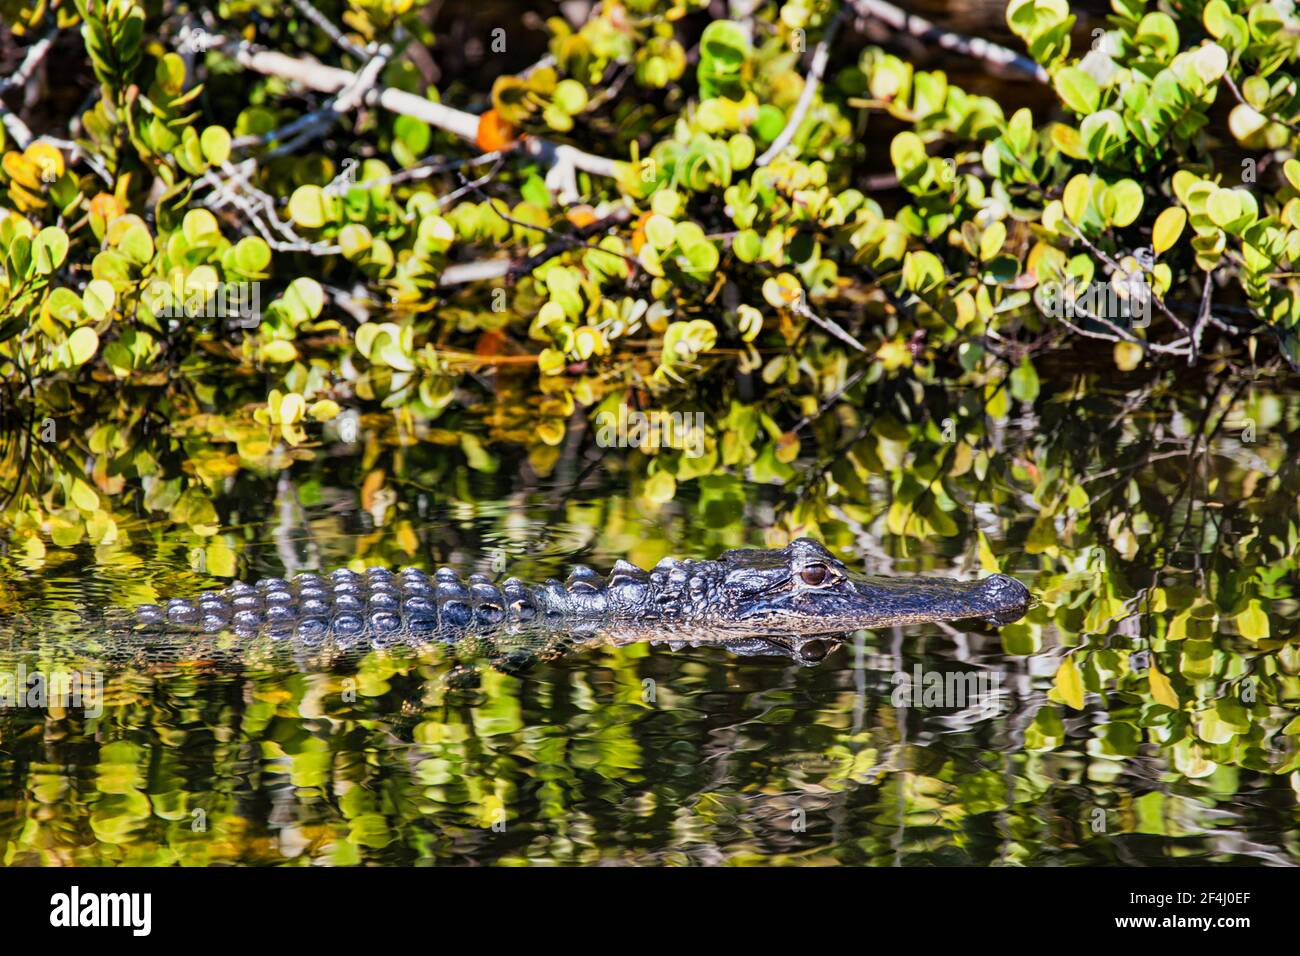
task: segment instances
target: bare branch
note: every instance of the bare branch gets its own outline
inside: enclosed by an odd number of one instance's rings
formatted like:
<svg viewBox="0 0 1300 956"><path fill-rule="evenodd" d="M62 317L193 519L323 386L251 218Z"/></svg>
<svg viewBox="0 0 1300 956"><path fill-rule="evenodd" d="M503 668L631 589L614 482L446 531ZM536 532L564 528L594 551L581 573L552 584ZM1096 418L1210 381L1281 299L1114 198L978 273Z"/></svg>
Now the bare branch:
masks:
<svg viewBox="0 0 1300 956"><path fill-rule="evenodd" d="M997 44L975 37L970 37L944 29L923 18L910 13L884 0L849 0L850 5L861 16L875 18L898 30L923 40L933 42L945 49L981 60L999 69L1031 78L1046 85L1051 80L1046 70L1030 58Z"/></svg>
<svg viewBox="0 0 1300 956"><path fill-rule="evenodd" d="M13 74L5 78L0 78L0 98L11 89L24 87L28 82L53 45L58 33L58 26L52 26L46 34L29 48L23 60ZM20 149L24 149L32 142L33 134L23 121L0 102L0 121Z"/></svg>
<svg viewBox="0 0 1300 956"><path fill-rule="evenodd" d="M328 36L336 46L360 60L366 60L367 52L348 38L323 14L307 0L291 0L294 6L308 19L312 22Z"/></svg>
<svg viewBox="0 0 1300 956"><path fill-rule="evenodd" d="M791 307L791 311L819 326L832 335L859 351L865 353L869 351L839 325L831 320L818 315L800 298Z"/></svg>
<svg viewBox="0 0 1300 956"><path fill-rule="evenodd" d="M0 79L0 96L6 94L10 89L23 86L28 82L49 51L58 34L58 27L51 27L49 31L40 39L29 47L22 62L12 75Z"/></svg>
<svg viewBox="0 0 1300 956"><path fill-rule="evenodd" d="M843 17L842 8L829 22L821 40L815 49L811 64L798 100L781 132L766 150L757 158L755 165L759 167L766 166L782 153L790 143L812 105L829 61L830 50Z"/></svg>
<svg viewBox="0 0 1300 956"><path fill-rule="evenodd" d="M344 90L356 81L356 73L310 60L297 58L218 35L206 34L205 41L209 47L230 49L235 60L247 69L296 82L310 89L329 94ZM561 193L561 201L572 201L577 195L575 171L617 179L625 163L587 153L574 147L528 136L521 144L524 151L553 166L546 182ZM480 117L432 101L424 97L390 88L377 87L364 96L365 103L374 103L391 112L414 117L469 142L476 142Z"/></svg>
<svg viewBox="0 0 1300 956"><path fill-rule="evenodd" d="M306 143L322 135L343 115L359 107L378 80L391 55L391 49L385 46L379 49L356 75L355 80L321 108L278 130L266 135L266 140L277 140L281 143L264 158L268 159L294 152Z"/></svg>
<svg viewBox="0 0 1300 956"><path fill-rule="evenodd" d="M1199 353L1201 340L1204 328L1211 318L1213 287L1212 271L1206 271L1204 278L1204 285L1201 304L1196 321L1191 332L1191 351L1188 358L1188 365L1194 365Z"/></svg>

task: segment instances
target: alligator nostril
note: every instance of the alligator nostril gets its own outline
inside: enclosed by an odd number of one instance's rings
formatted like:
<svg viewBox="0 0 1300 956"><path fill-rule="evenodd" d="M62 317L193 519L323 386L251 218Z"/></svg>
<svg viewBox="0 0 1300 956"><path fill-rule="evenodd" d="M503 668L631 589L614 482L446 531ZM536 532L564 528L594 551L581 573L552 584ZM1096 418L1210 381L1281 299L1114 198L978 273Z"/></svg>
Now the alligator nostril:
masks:
<svg viewBox="0 0 1300 956"><path fill-rule="evenodd" d="M1028 589L1019 581L1005 574L997 573L990 576L980 582L982 589L996 596L1005 596L1009 597L1013 595L1028 597Z"/></svg>

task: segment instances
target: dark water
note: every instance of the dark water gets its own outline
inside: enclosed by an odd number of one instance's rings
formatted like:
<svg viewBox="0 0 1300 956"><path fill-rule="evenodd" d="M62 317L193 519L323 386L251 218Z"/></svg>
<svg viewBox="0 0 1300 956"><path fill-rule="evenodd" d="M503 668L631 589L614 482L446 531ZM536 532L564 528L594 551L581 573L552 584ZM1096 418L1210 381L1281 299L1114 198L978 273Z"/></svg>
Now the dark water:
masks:
<svg viewBox="0 0 1300 956"><path fill-rule="evenodd" d="M882 573L979 574L978 531L1004 567L1032 587L1041 601L1024 622L1002 630L927 625L853 635L816 665L697 647L583 647L514 676L481 666L479 687L448 686L447 675L464 651L436 649L412 659L373 653L358 661L320 668L215 665L198 652L179 662L105 663L113 648L95 621L99 608L197 592L230 579L348 565L440 565L544 579L578 560L603 568L622 556L648 567L663 555L706 557L730 547L780 542L798 509L785 488L715 475L682 486L668 504L648 504L623 457L539 479L517 460L484 475L435 446L409 452L378 495L358 490L354 456L321 449L289 477L252 481L219 498L219 534L200 536L180 521L122 517L115 543L55 545L47 533L8 536L3 597L8 620L3 631L4 666L102 680L100 703L0 708L0 858L6 865L139 864L551 863L905 865L1230 863L1292 865L1300 860L1297 832L1297 657L1290 567L1274 577L1268 640L1243 640L1226 613L1179 615L1156 602L1140 615L1088 620L1110 597L1085 538L1044 551L1033 485L996 505L963 505L956 534L906 537L854 518L852 494L813 528L843 555ZM1004 434L1004 458L1028 455L1046 429L1021 419ZM1178 698L1178 711L1161 704L1134 653L1146 648ZM1064 659L1079 660L1084 706L1070 706L1055 689ZM976 690L968 699L925 699L925 681L951 674ZM1211 568L1216 549L1183 547L1160 574L1180 580L1198 552ZM1293 515L1296 497L1283 486L1271 501ZM205 561L221 561L220 542L234 555L219 575ZM1258 450L1287 446L1282 428ZM1158 462L1134 470L1159 482Z"/></svg>

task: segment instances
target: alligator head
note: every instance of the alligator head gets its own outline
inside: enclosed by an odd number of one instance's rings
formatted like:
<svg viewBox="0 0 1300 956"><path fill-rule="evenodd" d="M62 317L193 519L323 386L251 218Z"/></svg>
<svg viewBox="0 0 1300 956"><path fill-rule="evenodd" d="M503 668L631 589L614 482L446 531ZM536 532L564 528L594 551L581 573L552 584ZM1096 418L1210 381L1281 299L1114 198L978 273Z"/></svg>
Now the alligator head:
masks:
<svg viewBox="0 0 1300 956"><path fill-rule="evenodd" d="M1028 588L1007 575L995 574L974 583L934 577L883 577L863 575L850 570L817 541L800 537L785 548L766 550L735 550L723 553L717 561L721 571L719 613L710 623L721 631L796 636L830 635L902 624L982 618L1000 626L1022 618L1032 601Z"/></svg>

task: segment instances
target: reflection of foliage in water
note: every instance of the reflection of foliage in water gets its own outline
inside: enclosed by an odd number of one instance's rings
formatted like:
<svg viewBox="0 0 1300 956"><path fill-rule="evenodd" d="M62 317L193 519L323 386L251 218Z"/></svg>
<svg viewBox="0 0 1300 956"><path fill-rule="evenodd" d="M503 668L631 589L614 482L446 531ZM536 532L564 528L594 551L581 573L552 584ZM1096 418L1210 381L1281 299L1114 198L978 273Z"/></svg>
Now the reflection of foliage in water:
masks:
<svg viewBox="0 0 1300 956"><path fill-rule="evenodd" d="M705 398L732 412L715 423L701 473L665 502L654 481L659 454L601 452L581 430L553 455L530 426L538 407L507 401L440 422L445 431L376 416L365 420L356 444L288 449L227 432L226 420L207 417L166 430L146 424L160 403L95 410L92 423L61 422L57 443L33 443L33 480L11 511L4 605L79 617L78 602L127 603L287 567L449 562L490 572L505 559L512 572L540 580L579 558L601 567L624 555L646 565L665 554L712 555L723 548L810 533L882 570L909 571L1000 565L1032 586L1041 603L999 637L928 630L867 639L874 653L846 648L817 668L731 659L722 653L639 648L589 650L515 678L488 671L478 691L444 689L441 664L366 659L359 672L225 675L129 672L109 676L109 705L99 721L13 710L0 719L6 861L93 861L543 859L1125 862L1185 856L1300 860L1291 838L1300 779L1300 665L1294 628L1300 402L1262 376L1198 395L1168 373L1107 387L1081 357L1029 403L994 389L863 383L800 431L799 458L775 468L747 450L764 417L785 422L809 405L775 387L742 404L726 389ZM890 677L919 663L929 669L992 668L1001 676L1005 704L996 719L894 706ZM206 813L207 831L192 831L194 808ZM353 677L356 702L340 696Z"/></svg>

